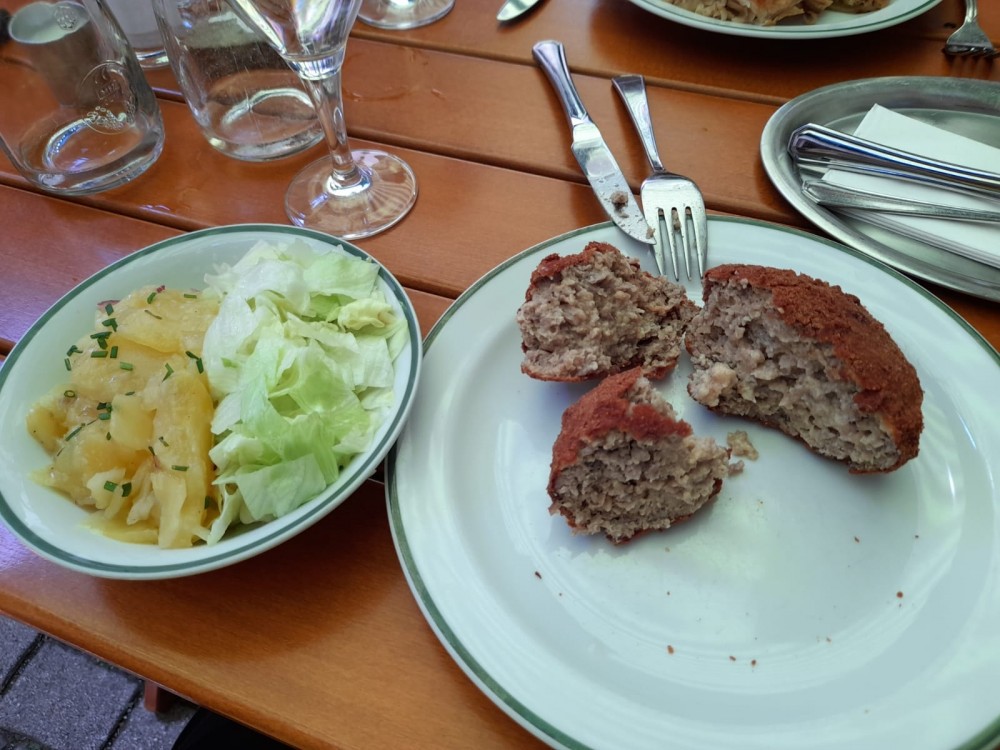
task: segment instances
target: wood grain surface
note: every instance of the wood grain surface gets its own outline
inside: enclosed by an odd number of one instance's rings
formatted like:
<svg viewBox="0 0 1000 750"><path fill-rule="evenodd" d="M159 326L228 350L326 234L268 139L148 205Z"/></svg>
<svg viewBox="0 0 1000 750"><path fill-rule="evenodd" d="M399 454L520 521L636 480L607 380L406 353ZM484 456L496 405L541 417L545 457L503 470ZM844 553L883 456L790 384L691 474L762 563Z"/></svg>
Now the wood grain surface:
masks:
<svg viewBox="0 0 1000 750"><path fill-rule="evenodd" d="M581 95L636 192L649 167L609 79L620 72L647 76L652 117L667 166L697 180L711 210L816 231L773 188L759 159L760 131L783 102L815 88L858 78L919 74L1000 82L1000 63L945 58L942 41L961 19L961 0L945 0L914 20L870 34L813 41L752 39L695 30L651 14L624 0L548 0L519 23L500 27L494 19L500 0L458 0L450 15L430 26L397 33L356 25L344 69L345 114L353 142L384 144L412 164L421 190L415 208L399 226L358 244L386 264L411 293L425 335L456 297L497 264L557 234L606 220L569 151L569 126L550 86L530 57L533 43L551 37L563 41ZM286 544L239 565L194 577L152 583L95 579L64 569L29 552L5 529L0 527L0 611L209 707L302 748L534 748L542 744L481 692L442 647L422 616L402 573L388 527L383 486L370 480L337 511ZM150 243L199 228L246 222L285 223L283 192L297 170L323 153L323 146L266 165L238 162L211 149L200 132L169 69L147 73L159 96L166 127L165 150L150 171L119 190L67 199L34 191L0 154L0 357L7 355L48 306L86 277ZM995 347L1000 347L1000 305L925 284ZM981 7L982 25L1000 43L1000 4Z"/></svg>

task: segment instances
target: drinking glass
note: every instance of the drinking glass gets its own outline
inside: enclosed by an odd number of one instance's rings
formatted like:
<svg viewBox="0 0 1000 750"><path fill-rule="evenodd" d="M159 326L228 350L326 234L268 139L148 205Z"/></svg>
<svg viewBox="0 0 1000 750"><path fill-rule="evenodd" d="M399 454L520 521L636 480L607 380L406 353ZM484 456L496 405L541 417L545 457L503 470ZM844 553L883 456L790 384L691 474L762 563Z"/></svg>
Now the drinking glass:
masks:
<svg viewBox="0 0 1000 750"><path fill-rule="evenodd" d="M341 75L349 32L357 16L361 0L229 0L230 4L250 26L257 29L299 76L312 99L330 148L330 154L306 166L293 179L286 193L285 204L287 214L294 224L317 229L345 239L364 238L391 227L406 215L416 201L416 179L409 165L398 157L376 149L351 149L347 137L341 88Z"/></svg>
<svg viewBox="0 0 1000 750"><path fill-rule="evenodd" d="M454 5L455 0L363 0L358 17L364 22L375 27L400 30L423 26L438 20L448 13Z"/></svg>
<svg viewBox="0 0 1000 750"><path fill-rule="evenodd" d="M48 192L66 195L86 195L118 187L144 173L158 159L164 144L163 122L157 100L122 29L103 0L4 0L0 13L0 150L30 183Z"/></svg>
<svg viewBox="0 0 1000 750"><path fill-rule="evenodd" d="M150 0L105 0L133 48L141 67L145 69L154 69L168 66L168 58L152 7Z"/></svg>

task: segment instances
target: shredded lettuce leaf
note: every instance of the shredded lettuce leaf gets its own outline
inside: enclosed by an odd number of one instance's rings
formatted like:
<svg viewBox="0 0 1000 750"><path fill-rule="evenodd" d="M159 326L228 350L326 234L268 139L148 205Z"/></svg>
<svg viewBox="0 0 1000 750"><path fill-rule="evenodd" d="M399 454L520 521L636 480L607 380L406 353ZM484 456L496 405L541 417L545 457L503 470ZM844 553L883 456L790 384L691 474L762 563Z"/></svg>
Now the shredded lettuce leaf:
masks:
<svg viewBox="0 0 1000 750"><path fill-rule="evenodd" d="M216 405L212 428L216 441L209 454L216 467L222 513L210 529L209 544L219 540L231 524L271 520L293 511L334 482L353 457L367 449L393 401L394 360L409 340L405 320L397 314L378 286L378 266L372 262L334 252L319 253L301 240L285 244L257 243L239 262L205 278L209 293L221 297L219 313L205 334L202 359Z"/></svg>

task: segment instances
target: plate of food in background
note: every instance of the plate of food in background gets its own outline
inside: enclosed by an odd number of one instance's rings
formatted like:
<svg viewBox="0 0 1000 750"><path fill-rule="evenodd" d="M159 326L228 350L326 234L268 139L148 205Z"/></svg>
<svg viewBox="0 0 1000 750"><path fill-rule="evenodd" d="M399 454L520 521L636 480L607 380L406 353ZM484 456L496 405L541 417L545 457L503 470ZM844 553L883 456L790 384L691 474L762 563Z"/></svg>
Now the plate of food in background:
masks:
<svg viewBox="0 0 1000 750"><path fill-rule="evenodd" d="M815 39L863 34L903 23L933 8L941 0L629 0L634 4L657 15L694 28L739 36L792 39Z"/></svg>
<svg viewBox="0 0 1000 750"><path fill-rule="evenodd" d="M166 240L133 253L83 281L45 312L15 347L0 370L0 519L31 549L60 565L103 578L145 579L185 576L233 564L282 543L327 515L375 471L403 425L415 396L421 362L421 337L415 314L404 289L380 263L352 244L303 228L249 224L206 229Z"/></svg>

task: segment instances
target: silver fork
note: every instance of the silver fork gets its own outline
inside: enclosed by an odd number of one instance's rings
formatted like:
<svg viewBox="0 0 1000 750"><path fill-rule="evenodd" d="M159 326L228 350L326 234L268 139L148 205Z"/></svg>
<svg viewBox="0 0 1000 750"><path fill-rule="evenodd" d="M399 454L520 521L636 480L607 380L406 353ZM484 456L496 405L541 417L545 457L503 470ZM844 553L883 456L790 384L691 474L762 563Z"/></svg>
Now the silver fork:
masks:
<svg viewBox="0 0 1000 750"><path fill-rule="evenodd" d="M943 50L945 54L959 56L990 57L996 57L998 53L992 42L977 22L977 0L966 0L966 10L964 20L960 27L953 32L947 40Z"/></svg>
<svg viewBox="0 0 1000 750"><path fill-rule="evenodd" d="M644 81L640 75L622 75L612 79L613 85L625 104L642 143L653 172L641 185L640 196L644 215L654 234L654 250L657 266L661 274L666 274L665 241L668 246L674 280L681 279L678 260L678 244L683 254L685 270L688 279L692 279L692 266L696 262L699 277L704 274L707 258L707 215L702 194L694 182L688 178L666 171L659 156L650 116Z"/></svg>

